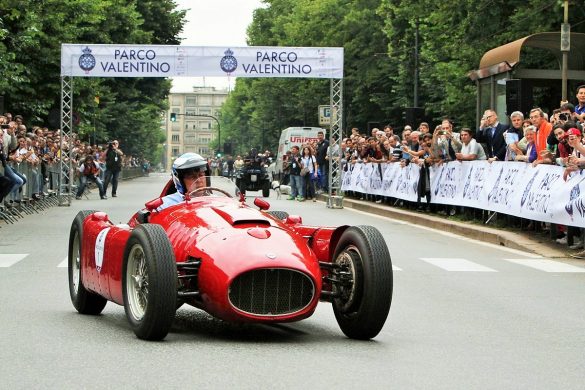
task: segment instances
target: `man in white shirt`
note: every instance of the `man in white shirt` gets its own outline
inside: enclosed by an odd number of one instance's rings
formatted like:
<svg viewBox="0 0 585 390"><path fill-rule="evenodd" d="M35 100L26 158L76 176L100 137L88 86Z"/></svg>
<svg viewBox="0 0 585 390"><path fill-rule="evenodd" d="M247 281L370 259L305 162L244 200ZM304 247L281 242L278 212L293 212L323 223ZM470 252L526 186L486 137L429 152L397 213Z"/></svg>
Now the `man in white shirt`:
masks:
<svg viewBox="0 0 585 390"><path fill-rule="evenodd" d="M486 156L482 146L473 138L473 132L468 128L463 128L460 132L460 137L462 144L461 151L455 154L458 161L486 160Z"/></svg>

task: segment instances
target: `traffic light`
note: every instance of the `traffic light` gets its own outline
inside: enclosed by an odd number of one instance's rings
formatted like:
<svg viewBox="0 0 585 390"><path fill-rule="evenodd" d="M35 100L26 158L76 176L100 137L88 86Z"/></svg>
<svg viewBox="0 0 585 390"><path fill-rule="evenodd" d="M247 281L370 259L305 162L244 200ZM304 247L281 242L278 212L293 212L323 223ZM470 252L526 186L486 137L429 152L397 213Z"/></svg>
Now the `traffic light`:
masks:
<svg viewBox="0 0 585 390"><path fill-rule="evenodd" d="M221 158L222 156L222 154L220 150L217 150L216 152L216 156L217 158Z"/></svg>
<svg viewBox="0 0 585 390"><path fill-rule="evenodd" d="M177 118L177 114L175 113L170 113L170 121L172 122L176 122Z"/></svg>

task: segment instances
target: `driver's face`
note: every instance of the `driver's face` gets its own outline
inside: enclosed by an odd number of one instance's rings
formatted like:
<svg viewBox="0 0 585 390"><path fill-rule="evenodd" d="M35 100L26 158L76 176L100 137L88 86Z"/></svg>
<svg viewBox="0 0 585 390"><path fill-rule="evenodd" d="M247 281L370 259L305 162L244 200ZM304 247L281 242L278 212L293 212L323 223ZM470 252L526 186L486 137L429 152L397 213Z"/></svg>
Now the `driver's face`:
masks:
<svg viewBox="0 0 585 390"><path fill-rule="evenodd" d="M184 175L183 179L185 183L185 185L187 192L191 192L199 188L202 188L206 186L205 173L205 169L201 170L194 170Z"/></svg>

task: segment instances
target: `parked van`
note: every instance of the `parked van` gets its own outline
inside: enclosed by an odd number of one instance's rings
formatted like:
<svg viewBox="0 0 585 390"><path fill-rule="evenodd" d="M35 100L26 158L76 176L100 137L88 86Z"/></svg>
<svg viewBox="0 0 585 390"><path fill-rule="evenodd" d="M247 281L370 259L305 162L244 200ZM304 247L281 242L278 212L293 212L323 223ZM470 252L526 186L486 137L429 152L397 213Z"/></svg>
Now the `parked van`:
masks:
<svg viewBox="0 0 585 390"><path fill-rule="evenodd" d="M270 167L270 172L274 178L280 178L283 170L283 162L287 152L294 146L298 146L302 153L302 146L305 142L318 141L317 133L321 131L326 135L326 129L315 127L289 127L283 130L282 130L278 146L277 157L274 165Z"/></svg>

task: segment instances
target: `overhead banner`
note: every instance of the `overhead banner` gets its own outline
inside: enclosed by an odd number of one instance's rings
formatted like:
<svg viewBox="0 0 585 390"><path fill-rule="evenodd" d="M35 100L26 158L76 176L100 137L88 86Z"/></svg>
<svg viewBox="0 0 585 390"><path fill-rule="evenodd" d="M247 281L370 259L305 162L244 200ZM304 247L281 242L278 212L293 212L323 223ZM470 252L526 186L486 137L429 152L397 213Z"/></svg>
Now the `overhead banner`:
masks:
<svg viewBox="0 0 585 390"><path fill-rule="evenodd" d="M61 57L61 76L92 77L195 77L211 76L256 77L333 78L338 79L343 78L343 48L289 47L198 47L173 45L125 45L103 44L62 44Z"/></svg>
<svg viewBox="0 0 585 390"><path fill-rule="evenodd" d="M585 199L582 195L585 191L585 170L572 173L567 181L563 180L564 169L558 166L541 164L534 167L530 164L518 162L500 162L475 161L471 162L451 162L430 168L431 202L435 203L478 208L516 216L528 219L572 226L585 227ZM402 169L398 163L382 164L368 164L351 165L348 170L343 172L342 183L342 190L387 196L412 201L417 201L418 182L420 175L420 168L413 163Z"/></svg>

